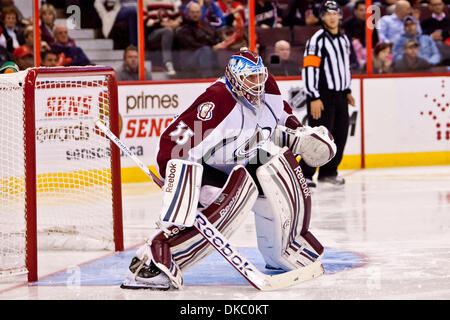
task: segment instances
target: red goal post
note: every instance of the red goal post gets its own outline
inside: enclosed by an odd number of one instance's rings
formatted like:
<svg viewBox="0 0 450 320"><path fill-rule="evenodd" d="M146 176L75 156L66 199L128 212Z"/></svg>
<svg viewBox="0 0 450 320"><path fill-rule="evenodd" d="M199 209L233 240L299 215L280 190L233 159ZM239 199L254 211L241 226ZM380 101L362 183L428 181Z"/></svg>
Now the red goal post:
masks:
<svg viewBox="0 0 450 320"><path fill-rule="evenodd" d="M0 141L2 145L0 175L2 195L0 206L0 277L27 272L29 282L38 280L37 265L38 244L46 249L70 249L85 250L98 249L123 250L123 237L120 162L120 150L95 127L94 121L99 118L119 137L118 93L115 72L111 67L93 67L31 68L18 73L0 76Z"/></svg>

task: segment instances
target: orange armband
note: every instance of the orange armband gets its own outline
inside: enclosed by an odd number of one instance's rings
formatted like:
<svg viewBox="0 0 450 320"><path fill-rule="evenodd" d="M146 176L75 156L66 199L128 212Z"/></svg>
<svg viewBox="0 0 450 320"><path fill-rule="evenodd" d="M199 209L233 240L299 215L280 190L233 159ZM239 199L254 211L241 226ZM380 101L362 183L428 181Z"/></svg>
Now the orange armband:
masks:
<svg viewBox="0 0 450 320"><path fill-rule="evenodd" d="M321 58L317 56L311 55L307 55L309 56L304 57L303 63L303 67L307 67L311 66L314 67L319 68L321 63Z"/></svg>

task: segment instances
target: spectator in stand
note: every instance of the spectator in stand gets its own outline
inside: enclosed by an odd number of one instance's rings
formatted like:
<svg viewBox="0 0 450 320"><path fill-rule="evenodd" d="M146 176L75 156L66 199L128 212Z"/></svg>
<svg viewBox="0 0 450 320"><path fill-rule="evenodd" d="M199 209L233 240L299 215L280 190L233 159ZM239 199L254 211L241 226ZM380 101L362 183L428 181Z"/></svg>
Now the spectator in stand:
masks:
<svg viewBox="0 0 450 320"><path fill-rule="evenodd" d="M282 14L281 10L278 5L277 1L269 0L255 0L255 22L257 27L266 28L278 28L282 27Z"/></svg>
<svg viewBox="0 0 450 320"><path fill-rule="evenodd" d="M405 0L398 0L395 5L395 10L394 14L382 16L378 23L378 37L381 42L393 42L397 36L403 33L404 26L403 25L403 21L405 17L411 14L411 6L409 2ZM421 32L421 28L419 31Z"/></svg>
<svg viewBox="0 0 450 320"><path fill-rule="evenodd" d="M321 1L319 0L306 0L302 1L294 0L289 0L287 8L286 13L283 19L283 24L287 26L293 27L295 25L320 25L319 12Z"/></svg>
<svg viewBox="0 0 450 320"><path fill-rule="evenodd" d="M220 41L220 36L216 28L201 19L201 8L199 4L194 2L191 2L188 7L188 16L177 31L177 35L176 35L180 48L180 49L190 51L190 53L186 55L184 61L183 60L185 70L193 73L198 77L207 78L217 76L217 56L216 51L225 48L226 43Z"/></svg>
<svg viewBox="0 0 450 320"><path fill-rule="evenodd" d="M122 21L126 21L127 23L129 35L129 42L133 45L137 46L137 4L136 0L95 0L94 6L102 22L102 32L104 37L107 38L109 37L115 23Z"/></svg>
<svg viewBox="0 0 450 320"><path fill-rule="evenodd" d="M40 9L40 24L41 40L46 42L50 46L54 44L55 40L53 35L54 31L56 16L56 11L55 7L51 4L43 4Z"/></svg>
<svg viewBox="0 0 450 320"><path fill-rule="evenodd" d="M41 66L46 67L54 67L58 66L58 55L56 52L49 50L51 51L44 51L41 55Z"/></svg>
<svg viewBox="0 0 450 320"><path fill-rule="evenodd" d="M116 72L118 81L126 81L139 80L139 61L138 48L133 45L129 45L124 51L123 64L121 68ZM151 80L151 75L149 71L145 69L145 80Z"/></svg>
<svg viewBox="0 0 450 320"><path fill-rule="evenodd" d="M1 13L0 26L2 30L0 37L0 46L4 47L11 53L18 47L24 43L23 34L23 29L18 24L18 12L15 7L9 6L11 7L4 7Z"/></svg>
<svg viewBox="0 0 450 320"><path fill-rule="evenodd" d="M33 26L30 25L25 28L23 32L24 41L24 45L28 46L33 52L34 44L34 33ZM48 47L44 48L47 49L48 49Z"/></svg>
<svg viewBox="0 0 450 320"><path fill-rule="evenodd" d="M428 19L423 20L421 24L423 31L423 33L431 36L433 40L437 42L444 41L450 36L450 17L447 17L445 11L444 12L445 5L442 0L430 0L428 7L432 14Z"/></svg>
<svg viewBox="0 0 450 320"><path fill-rule="evenodd" d="M147 41L150 43L150 47L155 43L159 43L161 47L163 64L167 75L170 76L175 76L176 72L174 68L173 57L172 53L173 49L175 35L175 31L180 25L182 21L182 17L175 0L144 0L144 21L146 28Z"/></svg>
<svg viewBox="0 0 450 320"><path fill-rule="evenodd" d="M429 18L424 20L421 25L424 34L430 35L435 42L440 52L443 64L450 65L450 17L447 17L444 11L445 5L442 0L430 0L428 7L432 14Z"/></svg>
<svg viewBox="0 0 450 320"><path fill-rule="evenodd" d="M187 16L188 14L188 10L190 3L194 2L198 3L201 7L202 14L201 19L209 23L214 27L219 28L225 26L227 22L225 16L215 0L191 0L185 8L184 15Z"/></svg>
<svg viewBox="0 0 450 320"><path fill-rule="evenodd" d="M217 3L224 16L226 21L226 25L219 29L222 35L222 39L227 39L228 42L227 49L233 50L237 50L243 47L248 47L247 41L245 24L246 26L245 8L240 2L233 0L219 0Z"/></svg>
<svg viewBox="0 0 450 320"><path fill-rule="evenodd" d="M91 64L88 58L80 47L76 46L74 40L70 39L68 35L68 30L66 26L61 24L55 26L54 33L55 43L51 47L52 50L59 54L60 65L71 66L83 66Z"/></svg>
<svg viewBox="0 0 450 320"><path fill-rule="evenodd" d="M301 75L300 69L296 61L292 60L290 56L291 54L291 48L290 43L284 40L280 40L275 43L274 50L274 54L270 56L270 60L266 64L270 73L276 76L297 76Z"/></svg>
<svg viewBox="0 0 450 320"><path fill-rule="evenodd" d="M353 8L353 15L347 19L343 23L343 27L347 36L352 42L356 40L361 44L364 49L366 48L366 19L365 15L366 13L366 9L365 0L358 0L355 4ZM378 42L378 34L376 29L372 29L372 43L374 47Z"/></svg>
<svg viewBox="0 0 450 320"><path fill-rule="evenodd" d="M417 22L413 16L407 16L404 20L404 32L394 41L393 50L392 48L394 61L402 59L403 55L403 51L404 45L407 39L414 39L418 42L419 46L418 51L418 56L423 59L424 59L429 63L435 65L441 62L441 57L438 49L436 45L432 39L429 35L425 35L418 31L419 26L419 22Z"/></svg>
<svg viewBox="0 0 450 320"><path fill-rule="evenodd" d="M24 45L28 46L33 52L34 46L34 29L32 25L28 25L30 26L25 27L23 35L24 35L24 41L25 39ZM51 47L45 41L41 41L40 48L41 52L49 50L51 50Z"/></svg>
<svg viewBox="0 0 450 320"><path fill-rule="evenodd" d="M392 44L390 43L380 43L375 46L374 50L373 63L373 73L376 74L382 74L391 73L392 71L392 57L391 52Z"/></svg>
<svg viewBox="0 0 450 320"><path fill-rule="evenodd" d="M34 67L34 57L32 52L30 48L24 45L21 45L14 50L13 57L15 63L16 63L20 70L24 70L31 67Z"/></svg>
<svg viewBox="0 0 450 320"><path fill-rule="evenodd" d="M240 2L235 0L217 0L217 4L221 10L221 11L226 18L226 20L235 20L238 15L242 20L244 25L245 25L246 21L245 13L245 9L244 5ZM227 18L230 15L232 15L235 19Z"/></svg>
<svg viewBox="0 0 450 320"><path fill-rule="evenodd" d="M24 18L23 14L21 12L16 5L15 6L14 0L0 0L0 11L1 11L6 7L13 7L16 9L17 15L17 25L22 28L28 25L32 24L31 18Z"/></svg>
<svg viewBox="0 0 450 320"><path fill-rule="evenodd" d="M418 56L419 50L419 43L415 39L411 38L406 40L404 44L404 53L402 59L393 62L392 68L394 72L406 73L411 72L429 71L429 69L433 66L424 59L423 59Z"/></svg>
<svg viewBox="0 0 450 320"><path fill-rule="evenodd" d="M1 62L0 65L0 74L6 74L15 73L19 71L19 67L12 61L7 61L5 62Z"/></svg>
<svg viewBox="0 0 450 320"><path fill-rule="evenodd" d="M421 16L422 13L420 9L420 4L414 4L411 9L411 14L418 22L422 21Z"/></svg>
<svg viewBox="0 0 450 320"><path fill-rule="evenodd" d="M40 14L40 23L41 41L46 43L50 47L55 43L54 32L55 32L56 10L52 4L46 3L41 6L39 14ZM69 37L69 42L74 45L76 44L73 39ZM51 50L46 48L45 50Z"/></svg>
<svg viewBox="0 0 450 320"><path fill-rule="evenodd" d="M353 15L345 20L343 23L343 28L345 33L351 42L351 57L352 69L362 69L362 67L366 65L367 57L366 43L365 34L366 30L365 19L365 14L366 8L364 0L359 0L354 4L353 11ZM378 42L378 38L376 29L373 29L372 35L372 42L373 46Z"/></svg>

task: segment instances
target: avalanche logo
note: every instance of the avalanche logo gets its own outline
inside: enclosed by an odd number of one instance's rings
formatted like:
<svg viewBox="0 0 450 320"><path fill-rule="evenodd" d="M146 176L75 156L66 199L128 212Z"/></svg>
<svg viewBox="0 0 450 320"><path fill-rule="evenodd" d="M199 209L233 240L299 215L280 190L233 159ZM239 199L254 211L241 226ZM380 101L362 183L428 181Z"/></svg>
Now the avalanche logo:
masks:
<svg viewBox="0 0 450 320"><path fill-rule="evenodd" d="M198 106L197 118L203 121L205 121L210 120L212 117L212 111L215 107L214 103L210 102L206 102L201 104Z"/></svg>
<svg viewBox="0 0 450 320"><path fill-rule="evenodd" d="M267 127L261 128L258 124L255 130L255 132L247 141L236 149L233 154L234 156L234 161L245 159L249 159L256 155L258 149L270 138L271 134L271 128Z"/></svg>

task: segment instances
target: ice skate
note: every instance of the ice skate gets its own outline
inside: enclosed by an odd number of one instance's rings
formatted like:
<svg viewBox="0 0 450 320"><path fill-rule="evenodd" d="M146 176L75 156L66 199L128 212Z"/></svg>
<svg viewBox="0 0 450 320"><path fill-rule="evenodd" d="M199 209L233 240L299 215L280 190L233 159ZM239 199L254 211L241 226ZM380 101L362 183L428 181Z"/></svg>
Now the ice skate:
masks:
<svg viewBox="0 0 450 320"><path fill-rule="evenodd" d="M127 271L126 277L124 281L121 285L121 288L126 289L145 289L162 290L166 290L170 289L170 281L169 277L165 274L151 261L149 266L145 263L145 259L141 260L136 257L134 257Z"/></svg>
<svg viewBox="0 0 450 320"><path fill-rule="evenodd" d="M311 188L316 188L316 183L310 179L306 178L305 177L308 187Z"/></svg>
<svg viewBox="0 0 450 320"><path fill-rule="evenodd" d="M319 182L323 182L328 183L335 185L344 185L345 183L345 179L341 177L337 176L330 176L326 177L319 177L318 180Z"/></svg>

